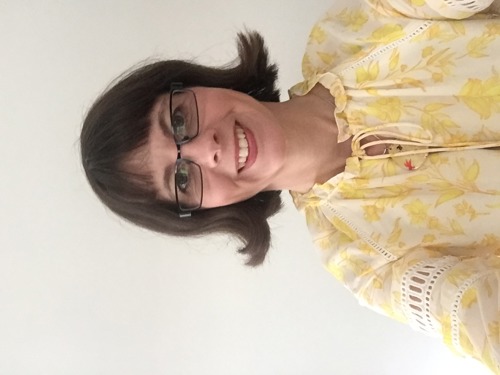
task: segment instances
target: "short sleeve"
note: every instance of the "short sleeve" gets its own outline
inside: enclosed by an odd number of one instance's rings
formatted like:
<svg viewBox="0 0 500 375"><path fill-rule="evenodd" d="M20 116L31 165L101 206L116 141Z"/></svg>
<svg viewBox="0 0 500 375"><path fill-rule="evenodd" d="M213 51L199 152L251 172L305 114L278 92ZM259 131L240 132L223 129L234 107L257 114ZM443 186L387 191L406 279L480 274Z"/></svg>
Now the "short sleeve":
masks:
<svg viewBox="0 0 500 375"><path fill-rule="evenodd" d="M486 9L492 4L493 0L366 0L369 5L380 11L386 12L395 11L407 17L421 19L464 19L472 16Z"/></svg>

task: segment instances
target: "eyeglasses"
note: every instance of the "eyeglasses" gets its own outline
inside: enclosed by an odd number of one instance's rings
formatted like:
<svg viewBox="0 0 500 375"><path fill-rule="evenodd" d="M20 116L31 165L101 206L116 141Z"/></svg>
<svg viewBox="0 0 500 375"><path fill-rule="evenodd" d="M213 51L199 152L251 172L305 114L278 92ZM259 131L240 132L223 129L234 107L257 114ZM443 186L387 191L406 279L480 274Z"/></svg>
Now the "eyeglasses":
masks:
<svg viewBox="0 0 500 375"><path fill-rule="evenodd" d="M197 136L199 131L199 126L198 109L196 97L193 91L187 89L183 89L182 83L172 83L170 93L170 121L169 128L174 139L177 149L177 158L175 168L175 194L180 217L187 217L191 216L191 212L200 208L203 200L203 182L201 169L198 164L190 160L181 157L181 146L189 142Z"/></svg>

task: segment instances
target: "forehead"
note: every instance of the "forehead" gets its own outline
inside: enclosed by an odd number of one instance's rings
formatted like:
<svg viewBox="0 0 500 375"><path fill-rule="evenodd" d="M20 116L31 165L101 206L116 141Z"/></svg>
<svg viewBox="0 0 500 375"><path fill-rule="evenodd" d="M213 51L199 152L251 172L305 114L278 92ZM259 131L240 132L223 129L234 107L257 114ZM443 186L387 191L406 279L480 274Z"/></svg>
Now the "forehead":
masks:
<svg viewBox="0 0 500 375"><path fill-rule="evenodd" d="M155 169L158 169L158 156L156 155L161 146L159 142L164 135L159 124L159 117L164 111L166 105L168 105L168 100L169 94L163 94L158 96L153 105L148 116L150 126L149 127L148 134L145 143L129 153L123 160L122 166L126 172L136 175L144 176L148 183L149 187L157 191L158 191L158 185L155 181Z"/></svg>
<svg viewBox="0 0 500 375"><path fill-rule="evenodd" d="M156 98L149 114L149 118L151 126L151 128L158 119L160 114L164 112L164 110L168 109L169 98L170 94L169 93L165 93L160 95Z"/></svg>
<svg viewBox="0 0 500 375"><path fill-rule="evenodd" d="M175 194L170 189L166 189L165 182L165 176L170 176L174 165L177 153L177 148L172 136L166 129L166 122L168 122L168 108L170 95L168 93L160 95L156 100L149 115L150 127L148 139L146 143L138 152L136 156L137 167L141 168L141 173L147 173L151 178L153 187L160 199L172 202L175 201Z"/></svg>
<svg viewBox="0 0 500 375"><path fill-rule="evenodd" d="M143 168L147 163L149 159L149 152L151 140L151 135L155 126L158 122L159 116L165 104L165 100L168 94L162 94L157 97L154 102L148 115L149 127L148 133L145 144L142 145L131 152L128 155L124 161L126 166L132 167L136 170L139 168Z"/></svg>

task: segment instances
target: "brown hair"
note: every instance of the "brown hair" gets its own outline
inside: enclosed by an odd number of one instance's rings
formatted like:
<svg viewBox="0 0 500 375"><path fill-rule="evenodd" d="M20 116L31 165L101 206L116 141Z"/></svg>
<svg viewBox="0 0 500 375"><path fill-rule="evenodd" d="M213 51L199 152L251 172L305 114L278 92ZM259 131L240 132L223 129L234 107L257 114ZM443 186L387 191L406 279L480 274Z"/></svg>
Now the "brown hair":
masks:
<svg viewBox="0 0 500 375"><path fill-rule="evenodd" d="M179 218L175 204L158 200L152 187L151 176L135 174L125 170L124 163L128 156L147 142L150 129L149 114L157 97L169 91L172 82L182 82L185 87L198 86L226 88L246 93L261 101L279 101L279 92L276 87L277 66L269 63L268 54L262 37L256 32L238 33L238 59L228 66L217 68L204 66L191 62L178 60L158 61L138 68L118 78L92 105L84 121L81 133L81 151L83 167L90 185L101 201L114 212L123 218L137 225L158 232L178 236L196 236L212 233L227 233L240 239L244 246L237 251L248 256L246 264L254 266L262 263L270 246L270 229L267 220L281 208L280 191L262 192L249 199L232 205L193 212L190 218Z"/></svg>

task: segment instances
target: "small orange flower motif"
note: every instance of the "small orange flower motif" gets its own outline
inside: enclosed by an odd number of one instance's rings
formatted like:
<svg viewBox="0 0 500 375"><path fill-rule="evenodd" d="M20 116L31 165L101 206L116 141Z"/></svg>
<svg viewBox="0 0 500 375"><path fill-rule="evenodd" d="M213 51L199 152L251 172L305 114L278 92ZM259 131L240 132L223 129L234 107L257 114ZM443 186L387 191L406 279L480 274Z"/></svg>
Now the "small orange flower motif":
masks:
<svg viewBox="0 0 500 375"><path fill-rule="evenodd" d="M410 159L406 159L408 160L405 160L404 166L409 170L414 170L415 168L416 167L412 164L412 160Z"/></svg>

